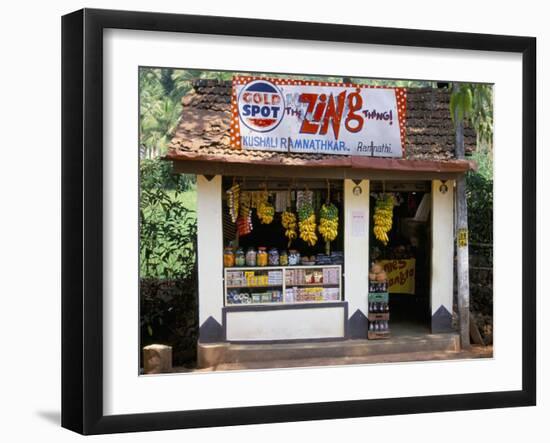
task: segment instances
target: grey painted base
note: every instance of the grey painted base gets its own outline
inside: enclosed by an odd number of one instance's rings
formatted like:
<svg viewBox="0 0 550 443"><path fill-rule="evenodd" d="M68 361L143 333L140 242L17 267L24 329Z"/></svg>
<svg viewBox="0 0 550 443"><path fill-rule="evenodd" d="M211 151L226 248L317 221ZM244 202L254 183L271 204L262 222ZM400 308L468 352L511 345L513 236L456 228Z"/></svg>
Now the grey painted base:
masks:
<svg viewBox="0 0 550 443"><path fill-rule="evenodd" d="M218 322L211 316L199 327L199 342L206 343L210 343L219 342L224 339L224 333L222 325Z"/></svg>
<svg viewBox="0 0 550 443"><path fill-rule="evenodd" d="M353 315L350 318L348 322L348 337L352 339L367 339L368 324L368 320L364 313L358 309L357 309Z"/></svg>
<svg viewBox="0 0 550 443"><path fill-rule="evenodd" d="M433 315L431 322L431 333L442 333L453 332L452 323L452 316L446 308L442 304Z"/></svg>

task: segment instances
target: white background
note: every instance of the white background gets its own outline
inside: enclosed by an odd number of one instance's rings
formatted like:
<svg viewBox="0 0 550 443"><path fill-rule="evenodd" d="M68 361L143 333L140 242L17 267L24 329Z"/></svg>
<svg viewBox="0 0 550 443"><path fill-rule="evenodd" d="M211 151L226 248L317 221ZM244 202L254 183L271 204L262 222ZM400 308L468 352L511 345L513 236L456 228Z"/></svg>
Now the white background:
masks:
<svg viewBox="0 0 550 443"><path fill-rule="evenodd" d="M137 1L90 2L8 3L3 7L1 84L3 88L1 113L3 158L1 162L2 216L2 321L3 354L0 377L3 431L1 436L7 441L71 441L82 437L59 428L60 366L60 25L60 15L83 6L255 17L387 26L539 36L538 95L539 152L542 151L542 123L550 118L542 112L542 102L550 99L542 84L543 72L548 72L548 61L540 57L548 53L547 14L540 9L543 2L530 1L485 5L480 2L461 1L459 6L443 5L439 2L395 1L389 9L386 3L340 8L323 8L320 2L276 2L265 6L256 1L237 5L233 2L213 1L175 7L166 1L147 2ZM132 441L200 439L232 442L297 440L335 441L343 436L380 441L462 441L467 437L475 441L515 441L539 434L538 442L547 437L550 394L547 382L539 378L539 407L532 408L433 414L255 426L99 437L95 440L119 439ZM548 339L549 327L539 322L539 374L548 373L548 353L540 344ZM539 227L548 223L548 204L539 211ZM539 228L540 250L548 246L548 235ZM547 181L540 180L539 195L548 195ZM548 284L539 278L539 294L548 293ZM539 296L539 312L544 312L549 302ZM539 179L541 166L548 158L539 156Z"/></svg>
<svg viewBox="0 0 550 443"><path fill-rule="evenodd" d="M521 64L519 55L466 51L332 44L324 42L282 42L275 40L118 30L107 30L104 35L104 240L104 414L121 414L275 404L516 390L521 388L521 338L517 304L508 294L521 294L521 279L505 279L516 272L516 263L508 257L521 257L521 243L509 241L509 231L521 230L521 211L508 211L510 200L521 206L521 162L511 154L521 143L521 131L517 123L517 114L508 110L521 108ZM181 376L137 377L135 364L138 360L138 291L136 273L138 255L136 215L138 211L137 170L138 121L131 109L137 109L137 66L176 66L182 63L191 68L207 66L213 69L274 72L283 65L290 72L329 74L335 65L349 76L432 78L495 83L495 174L494 207L496 223L494 232L495 250L494 309L495 359L417 363L221 373L204 373ZM254 57L236 58L233 54L254 54ZM390 378L392 383L377 383L382 378ZM327 377L335 382L325 384ZM210 390L217 395L205 395ZM500 253L504 244L507 252Z"/></svg>

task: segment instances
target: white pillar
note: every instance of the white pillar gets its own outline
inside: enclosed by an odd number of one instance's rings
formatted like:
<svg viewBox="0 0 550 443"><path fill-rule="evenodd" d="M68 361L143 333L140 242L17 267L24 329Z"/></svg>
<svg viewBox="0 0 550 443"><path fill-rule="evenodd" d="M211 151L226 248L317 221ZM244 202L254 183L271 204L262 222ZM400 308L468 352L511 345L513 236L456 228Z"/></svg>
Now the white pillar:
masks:
<svg viewBox="0 0 550 443"><path fill-rule="evenodd" d="M438 180L432 180L432 253L431 264L432 268L431 277L431 310L432 318L431 325L432 333L451 332L452 327L454 268L453 270L454 251L454 181L448 180L444 183ZM442 184L446 185L447 192L443 192L445 185L441 190Z"/></svg>
<svg viewBox="0 0 550 443"><path fill-rule="evenodd" d="M368 318L368 286L369 250L369 180L362 180L358 185L352 180L347 179L344 181L345 239L344 245L345 255L345 298L348 303L348 334L350 338L367 338Z"/></svg>
<svg viewBox="0 0 550 443"><path fill-rule="evenodd" d="M223 235L222 212L222 178L218 175L208 180L204 175L197 175L197 243L198 279L199 333L199 341L203 343L220 341L223 339L222 320L223 296Z"/></svg>

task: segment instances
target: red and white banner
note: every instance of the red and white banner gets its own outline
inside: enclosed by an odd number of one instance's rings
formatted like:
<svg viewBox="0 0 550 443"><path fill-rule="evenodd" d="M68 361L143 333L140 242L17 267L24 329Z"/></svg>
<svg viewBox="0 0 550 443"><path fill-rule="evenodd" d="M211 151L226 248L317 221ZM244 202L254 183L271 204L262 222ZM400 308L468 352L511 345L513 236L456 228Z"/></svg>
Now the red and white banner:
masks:
<svg viewBox="0 0 550 443"><path fill-rule="evenodd" d="M402 88L373 87L362 85L270 78L238 76L233 79L232 114L230 133L231 148L285 152L348 155L383 157L403 157L405 133L406 90Z"/></svg>

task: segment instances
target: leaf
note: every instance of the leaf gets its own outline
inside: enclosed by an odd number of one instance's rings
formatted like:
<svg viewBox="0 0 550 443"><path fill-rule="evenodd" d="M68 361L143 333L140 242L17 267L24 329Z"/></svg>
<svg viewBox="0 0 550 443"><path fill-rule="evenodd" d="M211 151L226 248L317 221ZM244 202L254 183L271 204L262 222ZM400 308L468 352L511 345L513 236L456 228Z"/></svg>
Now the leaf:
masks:
<svg viewBox="0 0 550 443"><path fill-rule="evenodd" d="M472 89L470 87L466 87L463 91L462 93L463 111L464 115L468 115L472 113L472 109L473 99Z"/></svg>

